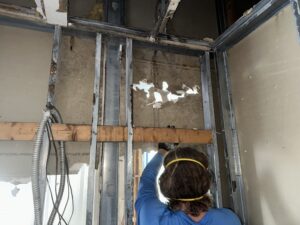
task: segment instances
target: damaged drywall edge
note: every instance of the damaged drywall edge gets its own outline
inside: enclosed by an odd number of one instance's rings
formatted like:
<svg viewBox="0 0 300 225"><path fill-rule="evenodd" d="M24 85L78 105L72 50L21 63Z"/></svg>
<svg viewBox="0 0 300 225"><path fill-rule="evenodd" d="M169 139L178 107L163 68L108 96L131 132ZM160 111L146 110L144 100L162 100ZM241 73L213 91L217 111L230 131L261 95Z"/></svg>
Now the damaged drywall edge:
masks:
<svg viewBox="0 0 300 225"><path fill-rule="evenodd" d="M4 182L14 184L12 185L26 184L31 182L31 177L29 176L0 176L0 182ZM87 165L89 164L78 162L80 163L75 163L70 167L69 168L69 173L70 175L79 174L82 169L89 166ZM54 174L49 174L52 175L56 175Z"/></svg>
<svg viewBox="0 0 300 225"><path fill-rule="evenodd" d="M148 99L150 96L150 91L148 91L152 88L154 88L154 84L152 83L147 83L147 80L142 80L137 84L133 84L133 90L137 91L137 89L145 92Z"/></svg>
<svg viewBox="0 0 300 225"><path fill-rule="evenodd" d="M26 178L27 182L17 184L0 180L0 197L1 201L0 208L0 221L4 224L22 224L26 225L34 223L34 210L32 198L32 186L30 178ZM60 209L64 211L65 218L71 218L79 224L83 224L85 221L85 208L86 204L87 188L88 168L88 164L81 164L80 169L75 174L71 174L68 181L72 187L72 204L69 195L69 188L65 188ZM47 187L45 194L44 216L44 220L43 224L46 224L52 210L53 206L52 202L55 198L50 191L49 186L53 190L60 179L54 175L50 175L48 180L49 184ZM19 213L17 217L13 216L17 213ZM72 208L75 206L82 206L80 207ZM77 164L78 169L79 164Z"/></svg>
<svg viewBox="0 0 300 225"><path fill-rule="evenodd" d="M163 81L162 84L162 90L167 92L168 90L169 85L168 84L167 82Z"/></svg>
<svg viewBox="0 0 300 225"><path fill-rule="evenodd" d="M60 0L42 0L44 1L45 11L47 19L47 23L56 25L67 26L67 12L62 12L60 9Z"/></svg>
<svg viewBox="0 0 300 225"><path fill-rule="evenodd" d="M44 7L43 0L35 0L36 6L36 11L44 18L42 19L46 19L45 11Z"/></svg>
<svg viewBox="0 0 300 225"><path fill-rule="evenodd" d="M67 26L68 23L67 18L67 6L65 2L60 0L35 0L36 6L36 11L50 24L63 26Z"/></svg>
<svg viewBox="0 0 300 225"><path fill-rule="evenodd" d="M162 107L162 105L166 103L167 102L171 102L176 103L181 99L185 98L186 96L199 94L200 87L197 85L195 85L191 88L184 84L182 84L182 88L181 90L177 90L176 93L172 93L172 92L168 90L169 86L167 82L165 81L162 82L162 89L156 88L153 83L148 83L146 79L144 79L135 84L133 84L133 90L136 91L141 91L145 92L146 96L147 100L148 99L152 96L154 99L154 101L146 105L150 106L151 104L154 109L158 109Z"/></svg>

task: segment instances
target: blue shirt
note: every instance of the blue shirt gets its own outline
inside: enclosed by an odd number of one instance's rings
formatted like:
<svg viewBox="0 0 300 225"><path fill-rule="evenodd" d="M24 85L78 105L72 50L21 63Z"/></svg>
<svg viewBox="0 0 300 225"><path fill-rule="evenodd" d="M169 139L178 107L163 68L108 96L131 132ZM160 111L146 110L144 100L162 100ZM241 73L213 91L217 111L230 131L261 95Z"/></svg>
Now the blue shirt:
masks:
<svg viewBox="0 0 300 225"><path fill-rule="evenodd" d="M158 153L154 157L149 163L144 170L140 180L138 194L137 199L135 205L137 216L138 225L241 225L241 224L238 218L233 212L228 209L222 208L214 209L212 208L208 210L205 215L200 222L195 222L186 214L182 211L173 211L168 208L167 205L161 202L160 201L157 196L156 185L156 178L159 170L162 164L163 159L162 155Z"/></svg>

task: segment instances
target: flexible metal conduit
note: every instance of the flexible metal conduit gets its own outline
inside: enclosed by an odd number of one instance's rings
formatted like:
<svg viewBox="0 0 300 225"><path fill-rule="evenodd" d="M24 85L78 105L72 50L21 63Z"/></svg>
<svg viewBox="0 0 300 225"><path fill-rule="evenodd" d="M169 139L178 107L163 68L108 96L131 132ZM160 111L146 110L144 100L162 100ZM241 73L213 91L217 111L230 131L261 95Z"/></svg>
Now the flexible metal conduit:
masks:
<svg viewBox="0 0 300 225"><path fill-rule="evenodd" d="M34 207L34 213L35 225L42 225L43 223L42 214L43 216L41 201L40 185L39 181L40 175L40 157L42 149L42 143L47 122L51 116L54 118L55 122L63 123L61 116L58 111L54 108L55 109L51 109L51 112L48 110L44 112L43 118L38 128L36 140L34 146L34 150L32 162L32 187ZM54 221L56 215L63 196L65 186L66 176L66 166L65 162L66 160L65 149L65 145L63 141L59 141L59 150L60 154L59 156L60 162L59 160L60 166L60 184L56 200L54 206L52 210L47 224L52 225Z"/></svg>
<svg viewBox="0 0 300 225"><path fill-rule="evenodd" d="M43 118L38 128L36 140L34 145L34 149L32 161L32 190L33 194L34 212L35 225L42 225L42 212L40 189L39 179L40 173L39 175L40 167L40 152L42 145L43 138L46 125L47 122L50 116L50 111L45 111L47 112L44 112Z"/></svg>

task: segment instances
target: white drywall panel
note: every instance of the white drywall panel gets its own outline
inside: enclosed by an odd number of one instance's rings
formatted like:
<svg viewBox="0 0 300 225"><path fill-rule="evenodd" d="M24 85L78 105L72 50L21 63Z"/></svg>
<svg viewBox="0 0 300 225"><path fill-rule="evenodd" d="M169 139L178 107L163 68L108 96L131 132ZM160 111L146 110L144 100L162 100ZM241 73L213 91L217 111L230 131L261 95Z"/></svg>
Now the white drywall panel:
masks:
<svg viewBox="0 0 300 225"><path fill-rule="evenodd" d="M0 118L0 122L39 122L42 116L42 111L45 105L46 101L52 43L52 34L17 28L14 27L0 26ZM0 141L0 180L10 179L9 177L17 178L30 176L31 168L31 157L33 146L33 142L5 141Z"/></svg>
<svg viewBox="0 0 300 225"><path fill-rule="evenodd" d="M46 102L52 46L52 33L46 33L12 27L0 26L0 122L40 122ZM94 39L74 38L64 35L61 50L62 58L55 93L55 104L62 114L65 123L89 124L91 122L92 92L94 73L94 55L95 43ZM33 146L33 142L7 141L0 141L0 180L19 180L24 177L30 177L31 173L31 165ZM66 143L70 167L76 163L88 162L89 154L89 142L81 143ZM49 168L54 168L55 159L51 156Z"/></svg>
<svg viewBox="0 0 300 225"><path fill-rule="evenodd" d="M299 211L300 203L299 189L300 185L300 142L299 121L300 109L300 46L294 18L292 8L288 6L240 42L229 51L229 73L231 78L233 98L236 118L243 173L246 191L247 206L249 213L249 225L280 225L284 224L295 225L300 223Z"/></svg>

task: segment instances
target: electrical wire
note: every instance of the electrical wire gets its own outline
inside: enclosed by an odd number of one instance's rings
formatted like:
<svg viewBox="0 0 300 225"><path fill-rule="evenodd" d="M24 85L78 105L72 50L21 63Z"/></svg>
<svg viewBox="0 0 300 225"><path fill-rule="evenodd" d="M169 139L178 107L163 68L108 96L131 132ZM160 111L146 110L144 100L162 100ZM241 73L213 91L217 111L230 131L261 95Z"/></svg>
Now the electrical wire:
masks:
<svg viewBox="0 0 300 225"><path fill-rule="evenodd" d="M53 206L54 207L56 211L59 216L59 223L57 224L61 225L61 220L63 220L65 224L67 224L60 213L58 208L55 206L55 202L53 197L53 193L50 185L49 182L48 175L47 177L47 184L49 189L52 202ZM46 126L48 139L49 143L48 156L47 164L46 167L48 171L48 162L51 151L52 142L50 138L51 134L51 127L49 121L48 121ZM55 167L56 172L55 175L55 193L57 199L57 195L56 186L57 182L58 166L58 152L55 144L54 142L55 160L56 158Z"/></svg>
<svg viewBox="0 0 300 225"><path fill-rule="evenodd" d="M51 199L53 206L55 209L61 221L62 220L66 225L68 224L65 220L60 213L58 208L55 206L55 202L53 197L53 193L47 176L47 183L50 193ZM59 224L61 223L60 221Z"/></svg>
<svg viewBox="0 0 300 225"><path fill-rule="evenodd" d="M49 140L50 145L49 145L51 150L51 145L53 145L55 151L56 159L56 166L55 183L55 192L57 198L57 190L56 186L57 182L57 177L58 171L57 173L58 161L58 151L55 142L53 138L53 136L50 124L48 123L47 129ZM52 202L55 210L59 217L59 220L58 224L61 225L61 221L63 221L66 225L68 224L64 218L63 217L63 216L59 211L58 207L55 206L55 204L51 187L50 187L48 178L47 176L47 180L50 193ZM50 138L51 136L51 140Z"/></svg>
<svg viewBox="0 0 300 225"><path fill-rule="evenodd" d="M58 170L58 154L56 146L54 147L55 155L55 193L56 199L58 194L57 191L57 187L56 189ZM49 152L48 158L49 160L49 156L51 152L51 148L52 144L50 137L50 132L51 126L49 120L47 123L46 129L47 127L47 132L49 144L49 148L48 152ZM55 120L51 118L51 122L53 123L54 121Z"/></svg>
<svg viewBox="0 0 300 225"><path fill-rule="evenodd" d="M67 157L65 157L65 162L64 162L66 170L66 176L67 180L68 192L67 199L62 213L59 212L59 207L56 207L55 204L53 196L52 190L49 183L48 176L47 178L47 182L50 193L50 194L54 209L57 213L59 217L59 220L58 225L62 225L61 224L62 221L65 225L69 225L74 213L74 197L69 175L69 168L68 161ZM56 144L54 138L52 130L51 123L56 123L58 122L52 114L46 126L47 130L48 138L49 142L48 157L48 159L53 145L53 147L55 152L55 160L56 158L55 168L56 172L55 177L55 193L57 198L57 189L56 189L58 170L58 152ZM71 206L72 208L70 217L67 222L65 218L64 219L64 214L69 203L70 197L71 195ZM56 111L59 115L59 111L54 107L53 107ZM47 167L48 165L48 160L47 162ZM66 152L65 155L66 156Z"/></svg>
<svg viewBox="0 0 300 225"><path fill-rule="evenodd" d="M71 199L72 205L72 209L70 217L68 221L68 225L69 224L72 218L74 211L74 198L73 191L70 181L69 174L69 170L68 161L66 157L66 162L65 160L67 171L67 175L68 191L69 194L69 188L70 190ZM67 204L67 202L65 207L66 209Z"/></svg>

